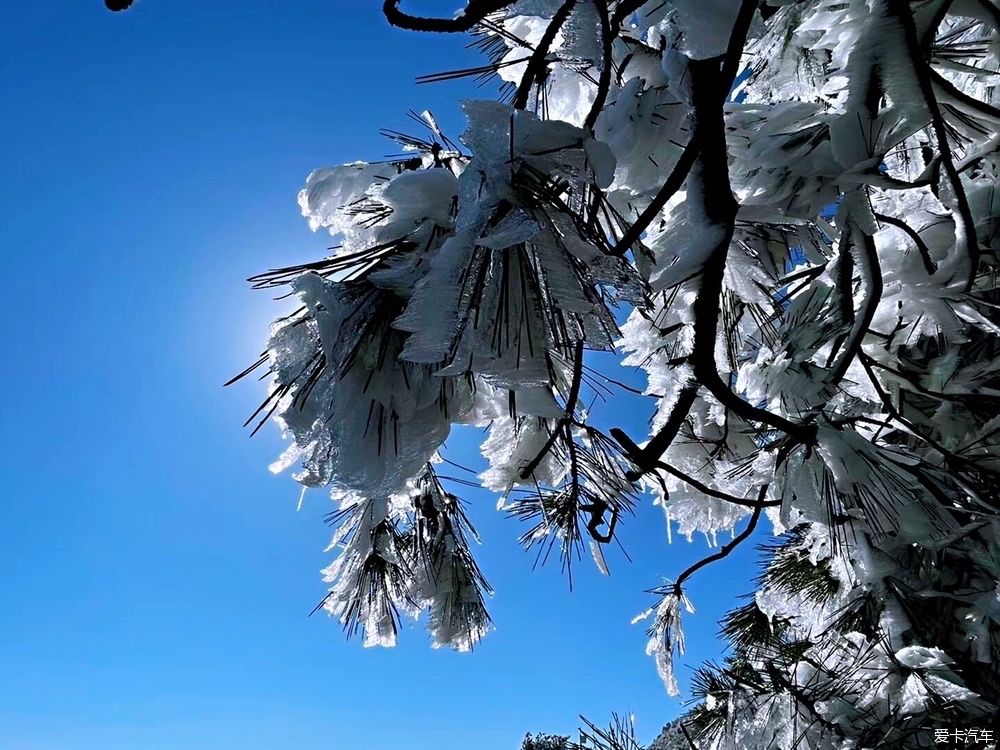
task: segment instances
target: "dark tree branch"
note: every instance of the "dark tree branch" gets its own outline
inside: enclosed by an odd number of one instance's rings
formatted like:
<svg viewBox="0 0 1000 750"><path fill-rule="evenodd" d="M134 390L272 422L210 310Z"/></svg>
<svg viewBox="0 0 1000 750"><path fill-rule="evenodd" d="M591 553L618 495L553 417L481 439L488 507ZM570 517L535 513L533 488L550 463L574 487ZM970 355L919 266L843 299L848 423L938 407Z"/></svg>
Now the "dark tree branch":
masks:
<svg viewBox="0 0 1000 750"><path fill-rule="evenodd" d="M673 195L683 186L702 148L699 129L695 126L688 143L667 179L648 206L628 229L612 251L614 255L622 256L638 241ZM739 71L740 60L752 20L758 5L757 0L743 0L731 34L726 53L721 59L722 69L718 72L719 80L711 85L719 98L719 109L728 97ZM644 3L633 1L619 3L612 20L612 28L619 28L626 18L637 10ZM706 65L710 68L718 65L720 58L702 61L692 61L690 65ZM696 87L692 80L692 91Z"/></svg>
<svg viewBox="0 0 1000 750"><path fill-rule="evenodd" d="M600 74L598 80L596 94L584 123L584 128L589 130L593 129L600 114L603 110L610 89L611 77L613 66L613 42L618 30L617 26L613 29L609 17L608 0L595 0L600 20L600 27L602 43L602 57Z"/></svg>
<svg viewBox="0 0 1000 750"><path fill-rule="evenodd" d="M911 227L905 222L897 218L880 213L875 213L875 219L899 229L906 234L917 248L923 263L925 269L929 275L933 275L937 270L937 266L931 257L929 248L920 236L918 232Z"/></svg>
<svg viewBox="0 0 1000 750"><path fill-rule="evenodd" d="M611 428L610 433L622 446L631 461L636 465L637 469L628 473L627 478L633 481L655 468L658 460L663 455L678 433L696 399L698 388L697 383L688 383L680 392L666 423L650 440L644 448L640 448L625 432L618 428Z"/></svg>
<svg viewBox="0 0 1000 750"><path fill-rule="evenodd" d="M670 199L684 184L695 162L701 148L697 133L693 133L667 179L647 206L629 227L611 251L612 255L623 256L637 243Z"/></svg>
<svg viewBox="0 0 1000 750"><path fill-rule="evenodd" d="M567 398L563 416L558 422L546 442L529 464L520 471L519 475L522 480L529 479L552 448L559 436L565 432L568 440L572 443L572 436L569 432L569 427L574 421L574 416L579 397L582 382L584 351L584 342L581 340L576 343L574 355L574 369L569 393Z"/></svg>
<svg viewBox="0 0 1000 750"><path fill-rule="evenodd" d="M704 494L745 507L756 508L760 506L761 502L739 497L714 489L682 471L660 460L657 465L658 468L680 479ZM780 500L762 502L765 507L778 506L782 504Z"/></svg>
<svg viewBox="0 0 1000 750"><path fill-rule="evenodd" d="M682 593L682 588L687 579L703 568L712 563L725 558L744 541L751 536L756 528L765 505L764 501L769 485L765 484L760 488L755 506L749 522L744 530L721 548L718 552L704 558L683 571L672 585L672 593L679 597Z"/></svg>
<svg viewBox="0 0 1000 750"><path fill-rule="evenodd" d="M436 18L415 16L404 12L399 9L400 0L383 0L383 14L390 24L399 28L416 31L450 33L469 31L489 15L511 5L514 0L470 0L465 9L452 19Z"/></svg>
<svg viewBox="0 0 1000 750"><path fill-rule="evenodd" d="M557 34L568 18L577 0L564 0L548 25L542 37L528 62L513 101L514 109L524 109L527 105L531 89L536 82L540 84L544 81L546 70L546 59Z"/></svg>
<svg viewBox="0 0 1000 750"><path fill-rule="evenodd" d="M862 306L860 318L854 321L850 338L844 351L837 364L833 369L828 381L829 385L836 386L844 377L851 363L861 351L865 336L868 333L883 292L883 281L876 248L872 237L856 228L853 234L860 235L862 267L869 286L868 294Z"/></svg>
<svg viewBox="0 0 1000 750"><path fill-rule="evenodd" d="M978 115L986 118L1000 125L1000 109L978 99L958 89L954 84L932 68L928 68L930 78L934 87L939 88L944 95L973 110Z"/></svg>
<svg viewBox="0 0 1000 750"><path fill-rule="evenodd" d="M922 440L947 458L953 460L959 457L936 440L918 428L913 422L902 415L892 402L890 397L883 387L873 369L874 361L862 353L859 360L885 409L890 416L909 430L911 434Z"/></svg>
<svg viewBox="0 0 1000 750"><path fill-rule="evenodd" d="M638 469L628 476L635 478L656 468L656 464L674 439L695 400L698 384L703 385L722 404L748 422L759 422L780 430L802 443L813 443L816 426L798 424L750 404L731 391L719 374L715 357L718 322L727 258L734 231L738 206L730 185L724 114L724 105L734 82L742 50L757 3L745 0L733 30L726 56L702 60L691 60L688 68L691 78L693 130L688 149L697 153L697 163L703 193L703 209L709 221L723 231L723 235L702 266L700 287L694 303L694 345L690 360L695 382L683 388L664 427L641 449L620 430L612 430L612 434L623 446Z"/></svg>
<svg viewBox="0 0 1000 750"><path fill-rule="evenodd" d="M964 233L970 267L965 286L966 291L970 291L978 273L980 254L974 219L954 159L947 132L947 128L934 89L933 72L923 59L920 49L916 28L911 9L907 0L887 0L888 14L899 19L904 31L904 39L910 65L931 118L931 124L944 170L953 192L961 225L960 230Z"/></svg>

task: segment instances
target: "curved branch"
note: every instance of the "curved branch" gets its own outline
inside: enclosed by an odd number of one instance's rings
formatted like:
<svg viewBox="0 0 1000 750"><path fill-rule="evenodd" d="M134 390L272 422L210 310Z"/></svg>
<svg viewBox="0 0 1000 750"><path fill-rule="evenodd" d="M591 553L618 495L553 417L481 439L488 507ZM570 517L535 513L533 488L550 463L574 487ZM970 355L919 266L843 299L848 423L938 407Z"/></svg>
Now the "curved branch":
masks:
<svg viewBox="0 0 1000 750"><path fill-rule="evenodd" d="M703 146L697 126L693 131L689 141L663 186L659 189L651 202L628 229L612 250L613 255L622 256L636 243L670 199L684 184ZM712 58L708 60L691 61L692 70L697 65L717 66L721 61L722 69L714 71L719 81L713 85L720 100L718 104L720 108L729 95L739 70L739 63L753 17L759 3L753 0L743 0L731 33L726 52L721 58ZM638 9L644 2L633 0L620 3L612 19L612 28L619 28L626 18ZM693 82L691 90L696 90Z"/></svg>
<svg viewBox="0 0 1000 750"><path fill-rule="evenodd" d="M613 64L613 42L619 28L612 29L609 13L607 0L595 0L599 16L602 45L602 63L595 97L584 123L584 129L592 130L606 102L610 87Z"/></svg>
<svg viewBox="0 0 1000 750"><path fill-rule="evenodd" d="M684 184L699 153L701 146L697 133L694 132L667 179L647 206L629 227L610 253L616 256L622 256L636 244L670 199Z"/></svg>
<svg viewBox="0 0 1000 750"><path fill-rule="evenodd" d="M861 246L863 251L860 255L862 261L861 266L868 280L869 292L860 311L860 317L856 320L847 344L842 356L833 370L828 383L835 386L843 379L851 363L861 351L864 338L870 327L883 292L883 281L876 248L872 237L859 229L856 233L861 235Z"/></svg>
<svg viewBox="0 0 1000 750"><path fill-rule="evenodd" d="M937 270L937 264L932 260L929 248L920 236L918 232L911 227L905 222L897 218L880 213L873 214L877 220L890 225L903 231L910 239L917 248L923 262L924 267L929 275L933 275Z"/></svg>
<svg viewBox="0 0 1000 750"><path fill-rule="evenodd" d="M733 236L738 207L730 182L723 106L737 74L739 58L757 5L751 0L744 0L725 57L690 61L693 120L692 139L684 153L692 152L692 167L697 153L704 214L708 221L722 231L722 236L702 265L700 287L693 305L694 321L694 345L689 361L693 367L695 381L682 390L664 427L641 449L620 430L612 430L612 434L623 446L637 468L628 478L635 478L652 470L676 436L694 402L699 384L704 386L717 400L747 422L759 422L780 430L801 443L813 443L816 425L799 424L748 403L732 391L720 376L715 358L719 313L729 246ZM627 232L622 242L631 236Z"/></svg>
<svg viewBox="0 0 1000 750"><path fill-rule="evenodd" d="M563 4L558 9L549 23L542 37L527 63L525 72L522 77L513 101L513 107L517 109L524 109L527 104L532 85L543 80L543 75L545 71L546 58L558 32L565 23L577 0L564 0Z"/></svg>
<svg viewBox="0 0 1000 750"><path fill-rule="evenodd" d="M685 482L704 494L749 508L781 506L782 500L768 501L759 500L755 501L739 497L714 489L682 471L660 460L657 465L658 468L669 473Z"/></svg>
<svg viewBox="0 0 1000 750"><path fill-rule="evenodd" d="M752 534L758 524L764 505L764 499L770 484L764 484L759 491L756 505L746 528L717 552L704 558L683 571L672 586L674 594L678 596L682 595L682 587L684 582L699 570L710 564L726 557Z"/></svg>
<svg viewBox="0 0 1000 750"><path fill-rule="evenodd" d="M571 384L564 411L564 416L560 418L555 428L534 458L518 474L523 481L531 476L554 445L559 435L566 431L567 436L572 444L572 437L567 430L572 422L579 396L582 381L584 348L584 340L576 341L574 356L574 369Z"/></svg>
<svg viewBox="0 0 1000 750"><path fill-rule="evenodd" d="M954 4L954 0L942 0L935 9L933 15L928 24L921 39L921 50L928 54L937 36L937 31Z"/></svg>
<svg viewBox="0 0 1000 750"><path fill-rule="evenodd" d="M691 358L695 378L719 401L747 422L757 421L806 441L810 441L812 428L796 423L750 404L731 391L719 374L715 354L721 298L729 248L733 236L738 206L730 184L723 104L732 82L724 67L720 72L716 61L692 61L690 67L692 84L695 131L703 144L699 161L699 173L702 183L704 210L709 221L723 230L723 236L709 255L702 268L701 284L693 305L694 321L694 343ZM754 3L743 3L745 7L755 8Z"/></svg>
<svg viewBox="0 0 1000 750"><path fill-rule="evenodd" d="M938 88L946 97L973 110L979 115L990 120L995 124L1000 124L1000 110L995 107L960 90L950 81L933 68L929 68L929 75L934 87Z"/></svg>
<svg viewBox="0 0 1000 750"><path fill-rule="evenodd" d="M637 466L637 470L628 472L626 478L633 481L655 468L656 463L674 440L694 403L698 390L698 383L689 383L681 391L664 426L651 438L645 447L641 448L620 428L611 428L610 433L622 446L630 460Z"/></svg>
<svg viewBox="0 0 1000 750"><path fill-rule="evenodd" d="M427 32L452 33L469 31L489 15L513 4L514 0L471 0L461 12L451 19L415 16L404 12L399 9L400 0L383 0L383 14L391 25L408 30Z"/></svg>
<svg viewBox="0 0 1000 750"><path fill-rule="evenodd" d="M911 9L907 0L887 0L888 15L899 18L904 31L904 41L910 65L931 118L931 124L944 170L951 186L965 238L970 267L965 287L966 292L970 290L978 273L980 254L973 215L958 172L948 138L946 125L934 89L934 72L922 58L915 24Z"/></svg>

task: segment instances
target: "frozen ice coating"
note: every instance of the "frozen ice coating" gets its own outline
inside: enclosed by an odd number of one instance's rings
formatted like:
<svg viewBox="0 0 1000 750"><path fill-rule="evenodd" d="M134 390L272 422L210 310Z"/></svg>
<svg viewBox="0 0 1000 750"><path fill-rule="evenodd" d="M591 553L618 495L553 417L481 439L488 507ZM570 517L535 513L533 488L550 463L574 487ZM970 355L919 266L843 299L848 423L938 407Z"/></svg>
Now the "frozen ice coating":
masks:
<svg viewBox="0 0 1000 750"><path fill-rule="evenodd" d="M273 326L265 358L272 386L252 422L278 421L290 445L271 467L310 487L329 487L336 505L325 608L370 645L393 645L405 618L423 618L434 645L469 651L489 629L488 585L472 554L475 536L458 496L463 486L438 469L453 458L444 442L456 425L476 425L485 466L461 474L500 496L499 508L520 523L520 542L569 566L584 557L603 575L620 567L612 547L628 535L639 502L663 508L663 541L676 535L710 547L702 562L677 572L668 548L648 612L649 654L671 695L685 688L687 675L674 664L686 626L713 628L687 607L701 569L773 530L754 591L720 623L731 648L721 664L699 668L690 684L694 703L683 719L701 750L920 747L928 725L987 726L1000 704L1000 304L996 273L1000 248L1000 14L981 0L829 0L755 3L736 0L520 0L508 4L471 2L463 12L490 75L501 85L498 101L462 101L466 130L454 141L428 112L414 116L416 135L391 133L406 158L316 170L298 197L305 219L339 238L330 257L253 277L257 287L290 289L302 307ZM629 434L620 404L642 402L648 427ZM396 23L453 30L454 20L405 17ZM640 380L605 366L611 357Z"/></svg>
<svg viewBox="0 0 1000 750"><path fill-rule="evenodd" d="M489 462L489 468L480 475L483 486L495 492L506 493L522 481L519 473L527 467L548 439L548 432L535 420L520 421L507 417L498 417L492 421L489 434L482 446L483 455ZM565 474L566 468L554 455L546 458L543 464L535 470L535 475L543 484L556 484Z"/></svg>
<svg viewBox="0 0 1000 750"><path fill-rule="evenodd" d="M607 187L613 177L615 162L612 150L583 129L559 120L544 120L522 110L516 110L496 102L469 100L462 104L470 125L463 136L463 142L473 150L472 166L479 169L500 192L516 171L517 163L522 163L541 174L565 179L571 182L588 178L599 187Z"/></svg>
<svg viewBox="0 0 1000 750"><path fill-rule="evenodd" d="M740 0L674 0L669 4L673 12L669 17L676 26L680 34L681 51L693 59L705 59L723 54L728 46L730 33L740 7Z"/></svg>
<svg viewBox="0 0 1000 750"><path fill-rule="evenodd" d="M387 179L396 171L391 165L357 162L336 167L316 170L308 176L305 188L299 193L298 200L303 216L307 218L312 229L326 228L334 235L350 230L355 223L350 209L365 197L368 191L381 179Z"/></svg>
<svg viewBox="0 0 1000 750"><path fill-rule="evenodd" d="M615 180L610 190L624 190L627 196L639 199L658 188L662 179L662 165L674 162L680 151L678 144L685 121L682 117L669 118L674 109L684 104L665 82L653 85L646 79L636 76L626 83L610 106L605 109L598 120L596 130L601 141L608 144L616 160Z"/></svg>
<svg viewBox="0 0 1000 750"><path fill-rule="evenodd" d="M492 592L468 549L469 537L476 537L457 498L445 492L439 482L428 472L409 483L403 493L371 500L352 492L335 492L340 525L329 547L339 549L338 557L324 572L324 578L333 585L321 606L341 621L349 632L361 628L365 646L395 646L402 616L417 617L421 611L428 611L428 625L434 647L449 646L460 651L469 651L492 626L483 598ZM402 530L398 526L399 517L415 506L424 512L424 523Z"/></svg>
<svg viewBox="0 0 1000 750"><path fill-rule="evenodd" d="M450 227L453 221L454 205L458 190L458 179L447 169L431 169L429 170L403 172L391 178L381 191L380 200L393 210L392 222L400 225L400 235L406 235L425 221L432 221L438 227ZM406 223L412 223L411 227L406 227Z"/></svg>
<svg viewBox="0 0 1000 750"><path fill-rule="evenodd" d="M694 608L684 594L669 593L662 598L658 606L645 611L633 619L634 624L652 617L653 622L648 628L649 639L646 649L647 654L653 657L658 673L666 688L668 695L677 697L680 693L675 674L674 656L682 656L685 652L685 643L680 610L682 605L689 614L694 614Z"/></svg>
<svg viewBox="0 0 1000 750"><path fill-rule="evenodd" d="M447 435L452 419L459 420L472 409L472 392L468 382L437 376L431 368L399 360L404 336L390 325L402 304L395 297L364 282L340 285L308 272L294 282L310 318L296 317L274 333L271 352L279 383L285 387L281 424L301 448L306 473L300 481L315 485L334 481L340 486L358 490L396 491L424 466Z"/></svg>

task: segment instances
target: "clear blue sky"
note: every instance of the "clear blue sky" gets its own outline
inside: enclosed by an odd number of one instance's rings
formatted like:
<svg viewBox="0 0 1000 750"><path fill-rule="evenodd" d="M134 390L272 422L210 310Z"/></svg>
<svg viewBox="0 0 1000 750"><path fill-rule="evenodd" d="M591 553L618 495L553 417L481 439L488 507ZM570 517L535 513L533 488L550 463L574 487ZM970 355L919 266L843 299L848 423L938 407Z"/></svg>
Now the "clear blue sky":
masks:
<svg viewBox="0 0 1000 750"><path fill-rule="evenodd" d="M498 627L472 656L431 650L420 627L406 629L395 651L368 650L345 640L337 623L308 613L325 592L318 571L327 564L326 496L314 491L296 514L297 488L288 476L272 477L265 467L282 449L274 426L251 441L239 425L265 391L262 383L220 388L260 351L277 305L242 280L271 266L320 257L330 237L311 234L298 212L295 194L312 168L392 153L378 128L407 128L406 110L431 108L454 134L461 129L457 101L473 92L469 83L416 87L413 76L477 61L458 38L416 35L388 29L374 0L339 2L307 0L138 0L130 14L113 16L96 0L4 3L0 25L0 251L3 261L4 407L0 412L0 749L5 750L422 750L456 748L515 750L526 730L571 731L580 711L602 722L612 710L636 712L642 738L649 740L682 705L667 697L644 650L644 630L628 621L651 602L643 592L707 552L704 542L665 544L662 515L648 507L624 529L633 565L611 552L612 578L600 578L584 560L572 595L555 565L532 574L532 558L516 547L517 524L497 515L493 496L469 493L472 514L484 537L479 559L498 593L490 606ZM701 574L690 589L698 614L688 618L689 666L719 654L715 620L749 584L754 554L748 550ZM452 438L450 455L474 462L475 445ZM451 10L454 0L423 7Z"/></svg>

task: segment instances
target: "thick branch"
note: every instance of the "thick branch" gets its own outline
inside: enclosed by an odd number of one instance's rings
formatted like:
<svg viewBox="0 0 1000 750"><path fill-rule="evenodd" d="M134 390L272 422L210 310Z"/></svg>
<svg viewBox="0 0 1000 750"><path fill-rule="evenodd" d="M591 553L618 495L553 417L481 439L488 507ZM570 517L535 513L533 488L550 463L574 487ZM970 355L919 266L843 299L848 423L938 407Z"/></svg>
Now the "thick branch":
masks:
<svg viewBox="0 0 1000 750"><path fill-rule="evenodd" d="M618 429L611 434L623 445L638 469L638 475L652 470L675 437L695 400L698 384L702 385L720 402L747 422L759 422L783 431L800 442L812 443L816 427L794 423L780 416L750 404L731 391L719 374L715 356L719 314L728 252L734 231L738 206L730 185L724 114L724 104L735 79L740 56L757 3L745 0L733 31L727 53L721 58L690 61L693 125L692 139L684 153L697 152L697 159L691 157L698 167L703 212L711 224L722 232L722 236L702 265L700 288L694 303L694 346L689 360L693 367L695 381L682 390L664 427L641 450ZM631 236L627 232L619 247Z"/></svg>
<svg viewBox="0 0 1000 750"><path fill-rule="evenodd" d="M726 74L718 70L718 62L692 61L690 67L692 83L695 133L703 145L698 163L704 211L709 221L722 231L723 235L704 263L701 276L701 285L694 303L694 343L691 358L695 378L717 399L747 422L758 421L792 435L804 437L806 428L782 417L750 404L731 391L720 375L715 358L718 322L727 258L734 231L738 206L730 185L723 105L725 95L732 83Z"/></svg>
<svg viewBox="0 0 1000 750"><path fill-rule="evenodd" d="M695 126L688 143L667 179L648 206L628 229L612 251L614 255L622 256L637 242L670 199L684 184L703 145L698 130ZM758 4L755 0L744 0L731 33L726 53L721 58L721 71L717 68L720 58L690 62L692 73L695 66L706 66L715 70L719 80L710 85L719 99L718 104L720 110L731 90L739 70L739 65L749 29ZM620 2L612 19L612 28L619 28L624 19L640 7L642 2ZM697 96L696 85L692 79L692 89Z"/></svg>
<svg viewBox="0 0 1000 750"><path fill-rule="evenodd" d="M464 10L451 19L415 16L404 12L399 9L400 0L383 0L383 14L391 25L404 29L416 31L451 33L468 31L490 14L500 10L512 4L514 0L471 0Z"/></svg>
<svg viewBox="0 0 1000 750"><path fill-rule="evenodd" d="M614 38L618 31L617 27L613 29L610 20L607 0L596 0L597 9L599 14L602 43L602 59L596 94L584 123L584 128L592 130L604 106L610 89L611 77L613 65L613 44Z"/></svg>
<svg viewBox="0 0 1000 750"><path fill-rule="evenodd" d="M994 124L1000 124L1000 109L969 95L958 88L954 84L932 68L929 68L929 75L934 87L938 88L946 97L975 111L976 114L989 120Z"/></svg>

